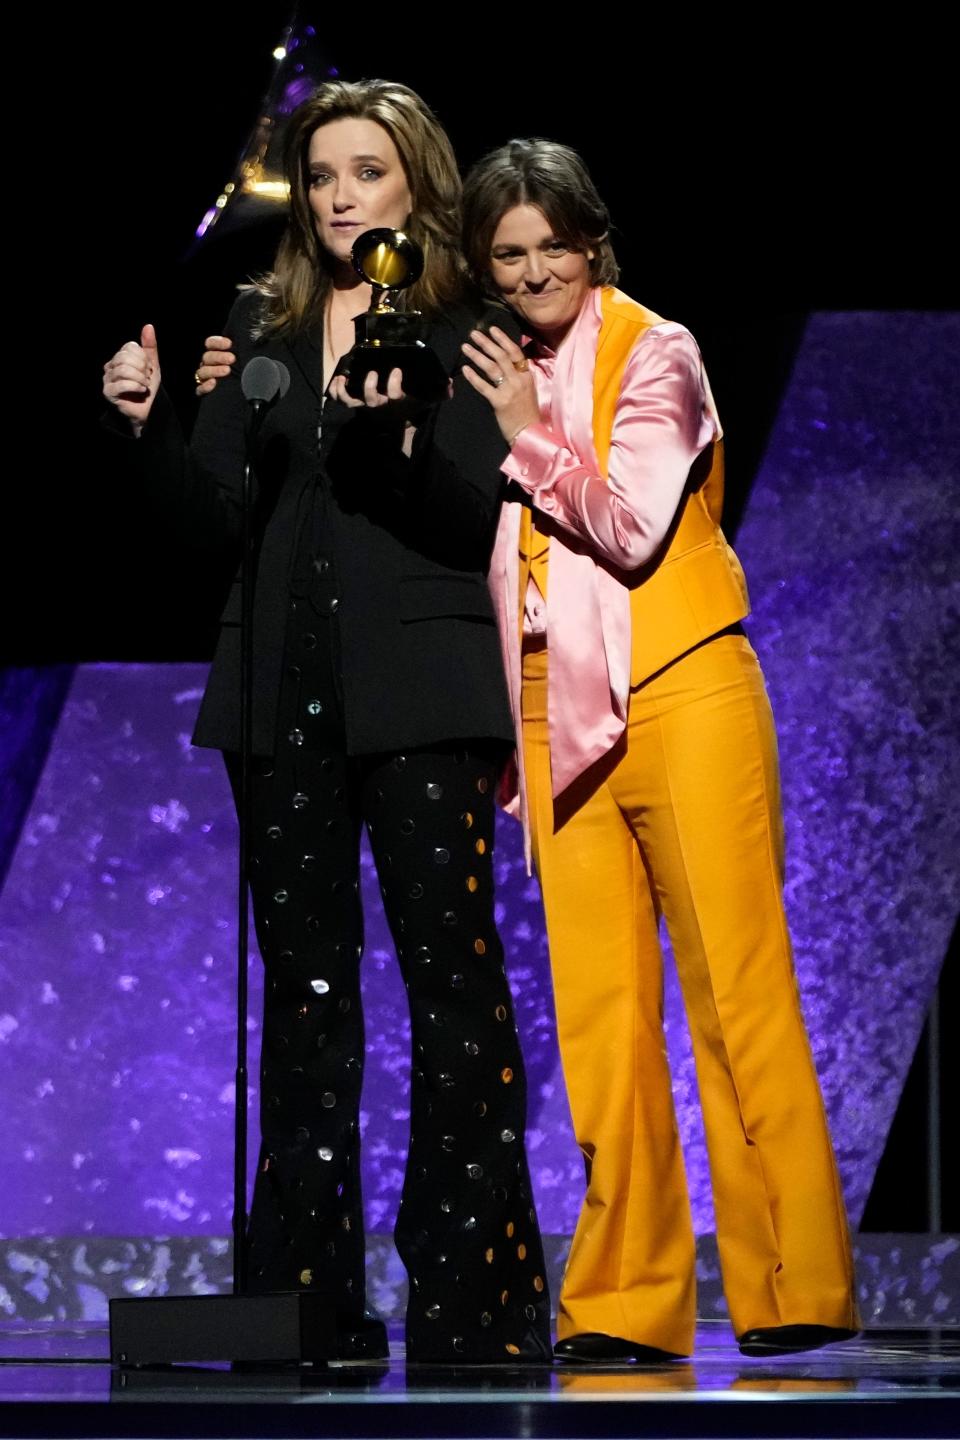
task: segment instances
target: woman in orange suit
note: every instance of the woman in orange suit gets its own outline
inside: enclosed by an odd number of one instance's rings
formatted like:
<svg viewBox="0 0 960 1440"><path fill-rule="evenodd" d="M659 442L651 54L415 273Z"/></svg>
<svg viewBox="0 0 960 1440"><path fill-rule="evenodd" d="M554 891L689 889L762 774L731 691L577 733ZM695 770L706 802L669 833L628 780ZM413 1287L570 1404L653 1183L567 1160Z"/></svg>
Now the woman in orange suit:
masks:
<svg viewBox="0 0 960 1440"><path fill-rule="evenodd" d="M697 345L689 332L618 292L607 213L579 157L560 144L514 141L479 162L465 184L465 249L475 277L511 307L529 339L519 347L501 329L469 337L465 375L491 405L511 450L502 468L508 482L490 574L518 737L515 803L524 822L543 893L556 998L559 1039L576 1136L587 1163L587 1189L560 1297L557 1356L579 1363L668 1361L691 1352L695 1321L695 1246L664 1043L659 918L670 932L691 1029L709 1153L725 1294L741 1350L748 1354L784 1354L852 1337L858 1328L849 1237L838 1176L798 995L782 899L783 841L775 733L761 671L741 625L749 607L743 573L719 526L723 490L721 430Z"/></svg>

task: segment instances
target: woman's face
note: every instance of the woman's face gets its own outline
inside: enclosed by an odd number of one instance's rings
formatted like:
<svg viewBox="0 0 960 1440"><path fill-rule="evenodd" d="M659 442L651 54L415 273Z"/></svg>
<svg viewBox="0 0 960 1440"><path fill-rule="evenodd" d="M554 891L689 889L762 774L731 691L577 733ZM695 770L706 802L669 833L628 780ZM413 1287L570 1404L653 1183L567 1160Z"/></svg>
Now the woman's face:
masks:
<svg viewBox="0 0 960 1440"><path fill-rule="evenodd" d="M536 206L524 204L508 209L498 224L491 245L490 273L496 287L503 299L527 321L531 330L555 348L573 323L591 286L589 262L593 253L574 250L556 234L543 212Z"/></svg>
<svg viewBox="0 0 960 1440"><path fill-rule="evenodd" d="M403 228L408 220L413 202L404 169L394 142L385 129L370 119L341 118L320 126L310 137L308 152L308 197L319 242L335 260L349 265L353 241L365 231L380 227Z"/></svg>

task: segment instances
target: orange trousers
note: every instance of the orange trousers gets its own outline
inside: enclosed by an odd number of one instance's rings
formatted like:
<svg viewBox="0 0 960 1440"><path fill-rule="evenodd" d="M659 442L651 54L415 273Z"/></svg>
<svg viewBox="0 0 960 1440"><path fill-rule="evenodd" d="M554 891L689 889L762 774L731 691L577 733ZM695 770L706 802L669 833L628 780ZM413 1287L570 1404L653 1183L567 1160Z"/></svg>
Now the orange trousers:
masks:
<svg viewBox="0 0 960 1440"><path fill-rule="evenodd" d="M799 999L782 899L783 845L776 738L758 659L743 633L724 633L690 652L631 692L627 731L614 751L554 801L551 796L545 647L524 647L523 740L535 859L545 907L561 1053L576 1138L587 1164L587 1188L559 1299L558 1336L597 1331L686 1355L692 1349L695 1323L695 1244L663 1033L663 964L657 929L662 914L671 938L691 1032L710 1163L723 1282L734 1331L798 1323L857 1328L851 1249L839 1180Z"/></svg>

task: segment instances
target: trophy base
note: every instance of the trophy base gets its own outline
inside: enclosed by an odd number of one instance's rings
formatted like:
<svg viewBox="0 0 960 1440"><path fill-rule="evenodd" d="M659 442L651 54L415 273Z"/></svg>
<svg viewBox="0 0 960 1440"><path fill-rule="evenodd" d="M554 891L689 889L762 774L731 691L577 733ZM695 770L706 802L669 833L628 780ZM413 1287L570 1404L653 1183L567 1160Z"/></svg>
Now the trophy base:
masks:
<svg viewBox="0 0 960 1440"><path fill-rule="evenodd" d="M403 378L403 391L407 397L425 404L432 403L446 396L449 378L435 352L420 341L403 344L368 344L355 346L346 360L347 392L352 398L362 399L364 383L368 374L374 372L378 377L378 390L385 392L387 378L392 370L400 368Z"/></svg>

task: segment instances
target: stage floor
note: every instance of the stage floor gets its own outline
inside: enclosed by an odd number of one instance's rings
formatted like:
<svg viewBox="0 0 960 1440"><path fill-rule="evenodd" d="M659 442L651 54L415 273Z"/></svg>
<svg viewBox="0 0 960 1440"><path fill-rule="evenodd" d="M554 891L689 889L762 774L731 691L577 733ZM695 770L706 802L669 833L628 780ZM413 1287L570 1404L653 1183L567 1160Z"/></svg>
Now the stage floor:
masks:
<svg viewBox="0 0 960 1440"><path fill-rule="evenodd" d="M837 1436L958 1436L960 1432L960 1336L957 1331L872 1331L845 1345L771 1362L741 1357L725 1323L701 1322L692 1361L656 1370L625 1366L599 1372L563 1367L423 1367L406 1365L399 1331L392 1337L390 1363L237 1373L221 1368L110 1370L106 1326L0 1323L0 1435L14 1437L269 1436L406 1437Z"/></svg>

